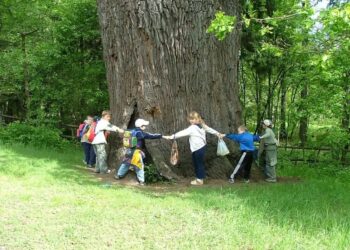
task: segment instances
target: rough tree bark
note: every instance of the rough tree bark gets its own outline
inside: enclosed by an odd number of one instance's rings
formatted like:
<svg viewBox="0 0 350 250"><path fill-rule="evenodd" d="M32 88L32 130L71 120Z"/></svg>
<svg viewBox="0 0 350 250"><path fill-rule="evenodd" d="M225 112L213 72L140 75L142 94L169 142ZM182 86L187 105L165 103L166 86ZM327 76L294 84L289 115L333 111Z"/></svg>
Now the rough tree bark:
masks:
<svg viewBox="0 0 350 250"><path fill-rule="evenodd" d="M193 110L198 111L205 119L208 125L222 132L233 132L241 122L241 108L239 100L239 87L237 81L237 67L240 44L239 27L225 41L220 42L205 32L216 11L221 9L228 14L240 17L240 11L239 0L227 1L223 0L215 1L210 0L190 1L168 0L117 0L113 1L103 0L98 0L99 14L110 95L110 107L113 114L113 122L119 126L132 127L136 118L141 117L150 121L149 131L171 134L188 126L186 115ZM169 167L170 148L171 142L163 140L149 140L146 144L148 152L161 174L168 178L174 178L193 175L191 164L188 139L179 139L180 163L177 167ZM207 135L208 147L206 156L208 176L215 178L224 178L232 170L232 166L225 157L216 157L216 136ZM120 163L116 158L121 152L116 150L119 144L115 143L110 150L110 164L116 166ZM234 143L229 143L231 149Z"/></svg>

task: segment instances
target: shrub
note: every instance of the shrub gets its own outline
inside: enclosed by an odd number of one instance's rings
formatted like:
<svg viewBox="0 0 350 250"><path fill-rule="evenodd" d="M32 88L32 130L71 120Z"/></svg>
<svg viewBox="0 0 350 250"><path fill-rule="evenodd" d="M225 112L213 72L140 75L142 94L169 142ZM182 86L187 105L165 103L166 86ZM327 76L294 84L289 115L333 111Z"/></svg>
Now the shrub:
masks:
<svg viewBox="0 0 350 250"><path fill-rule="evenodd" d="M341 154L341 152L344 148L345 145L349 143L350 138L349 137L348 132L340 128L333 127L331 128L323 128L318 130L316 134L311 134L310 138L311 136L310 144L314 146L315 147L330 147L333 159L339 159Z"/></svg>
<svg viewBox="0 0 350 250"><path fill-rule="evenodd" d="M14 122L5 127L0 127L0 140L2 143L13 144L18 144L31 145L35 147L46 148L52 148L61 149L67 146L68 142L61 137L61 133L58 129L43 127L45 126L34 126L26 124L27 123Z"/></svg>
<svg viewBox="0 0 350 250"><path fill-rule="evenodd" d="M156 167L152 164L148 165L145 165L145 182L148 183L154 183L162 181L165 181L165 178L160 175Z"/></svg>

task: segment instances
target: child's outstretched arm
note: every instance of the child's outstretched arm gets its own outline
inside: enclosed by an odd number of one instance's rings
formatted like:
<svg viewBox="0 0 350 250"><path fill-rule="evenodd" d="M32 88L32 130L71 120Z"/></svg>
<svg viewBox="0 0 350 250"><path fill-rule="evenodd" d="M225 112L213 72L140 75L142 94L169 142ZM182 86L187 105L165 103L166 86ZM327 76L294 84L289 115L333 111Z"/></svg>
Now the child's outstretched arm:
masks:
<svg viewBox="0 0 350 250"><path fill-rule="evenodd" d="M238 136L238 134L226 134L225 137L231 140L238 142L239 141Z"/></svg>
<svg viewBox="0 0 350 250"><path fill-rule="evenodd" d="M115 132L124 133L124 130L123 129L116 126L113 126L113 128Z"/></svg>
<svg viewBox="0 0 350 250"><path fill-rule="evenodd" d="M190 127L188 128L187 128L172 135L171 136L172 139L184 137L188 136L193 132L191 127Z"/></svg>
<svg viewBox="0 0 350 250"><path fill-rule="evenodd" d="M264 134L260 136L260 139L264 139L268 137L272 136L271 130L266 130Z"/></svg>
<svg viewBox="0 0 350 250"><path fill-rule="evenodd" d="M145 132L138 131L136 134L136 137L139 139L158 139L162 138L162 134L153 134Z"/></svg>
<svg viewBox="0 0 350 250"><path fill-rule="evenodd" d="M211 134L217 135L221 134L219 132L214 129L210 127L205 124L203 125L203 129L207 132Z"/></svg>

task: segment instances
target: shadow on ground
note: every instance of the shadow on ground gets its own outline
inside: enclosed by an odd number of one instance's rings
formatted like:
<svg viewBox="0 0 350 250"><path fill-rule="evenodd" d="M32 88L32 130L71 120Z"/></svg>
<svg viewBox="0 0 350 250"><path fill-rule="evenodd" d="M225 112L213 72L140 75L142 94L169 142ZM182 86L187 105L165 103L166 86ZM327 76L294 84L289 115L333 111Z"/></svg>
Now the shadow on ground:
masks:
<svg viewBox="0 0 350 250"><path fill-rule="evenodd" d="M86 169L81 161L80 153L75 147L69 152L39 151L37 149L22 147L12 147L7 154L0 153L0 172L20 178L38 171L46 171L54 178L61 182L70 183L77 183L81 185L108 185L112 188L116 187L131 189L140 194L151 198L164 199L168 197L179 198L205 210L226 211L236 212L237 202L241 202L245 209L261 216L261 220L268 224L273 224L283 227L287 225L293 228L300 229L306 234L310 231L330 231L336 228L349 231L350 220L348 214L350 207L350 197L344 195L345 183L330 183L315 180L311 181L307 180L300 181L300 179L292 177L280 177L278 183L274 184L266 183L260 180L254 180L248 184L238 182L232 185L225 180L218 180L208 179L203 187L190 187L188 178L181 180L176 183L166 183L154 184L143 187L138 187L135 176L132 172L124 179L119 181L113 180L114 172L108 175L94 174L91 169ZM16 160L12 159L14 154L19 162L26 162L26 169L22 170L18 166L13 169L7 169L5 165L16 166ZM53 165L46 168L42 166L46 162Z"/></svg>

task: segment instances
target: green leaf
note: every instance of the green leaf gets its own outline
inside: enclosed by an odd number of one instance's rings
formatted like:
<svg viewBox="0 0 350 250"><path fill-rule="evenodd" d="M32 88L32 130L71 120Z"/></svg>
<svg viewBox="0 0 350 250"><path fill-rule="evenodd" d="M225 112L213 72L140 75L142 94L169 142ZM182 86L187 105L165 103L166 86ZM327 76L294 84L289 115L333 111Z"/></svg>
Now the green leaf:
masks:
<svg viewBox="0 0 350 250"><path fill-rule="evenodd" d="M215 14L215 18L211 23L207 30L207 33L212 33L217 39L221 41L225 39L232 31L236 22L236 16L230 16L221 11L219 11Z"/></svg>

